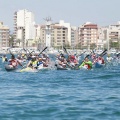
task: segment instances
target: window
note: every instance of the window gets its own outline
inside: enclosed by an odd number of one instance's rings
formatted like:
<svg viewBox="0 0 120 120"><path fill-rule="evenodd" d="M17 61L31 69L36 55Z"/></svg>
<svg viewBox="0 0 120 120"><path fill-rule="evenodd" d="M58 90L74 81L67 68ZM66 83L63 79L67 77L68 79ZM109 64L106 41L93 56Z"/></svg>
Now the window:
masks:
<svg viewBox="0 0 120 120"><path fill-rule="evenodd" d="M57 37L57 39L61 39L61 37Z"/></svg>
<svg viewBox="0 0 120 120"><path fill-rule="evenodd" d="M57 33L61 33L61 31L57 31Z"/></svg>
<svg viewBox="0 0 120 120"><path fill-rule="evenodd" d="M61 34L57 34L57 36L61 36Z"/></svg>

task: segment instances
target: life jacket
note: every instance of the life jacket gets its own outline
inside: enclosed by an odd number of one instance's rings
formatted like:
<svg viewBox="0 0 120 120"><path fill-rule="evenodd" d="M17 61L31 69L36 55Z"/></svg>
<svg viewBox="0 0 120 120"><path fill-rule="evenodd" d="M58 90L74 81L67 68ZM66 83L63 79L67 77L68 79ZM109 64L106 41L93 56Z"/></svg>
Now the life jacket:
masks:
<svg viewBox="0 0 120 120"><path fill-rule="evenodd" d="M12 59L11 61L10 59L10 65L14 66L12 67L17 67L18 64L17 61Z"/></svg>
<svg viewBox="0 0 120 120"><path fill-rule="evenodd" d="M7 57L2 57L2 62L7 62L7 60L8 62Z"/></svg>
<svg viewBox="0 0 120 120"><path fill-rule="evenodd" d="M33 67L37 67L37 61L31 61L31 66Z"/></svg>
<svg viewBox="0 0 120 120"><path fill-rule="evenodd" d="M101 64L104 64L104 59L102 58L98 58L98 62Z"/></svg>
<svg viewBox="0 0 120 120"><path fill-rule="evenodd" d="M85 65L88 70L92 68L91 67L89 64L85 64L84 67Z"/></svg>
<svg viewBox="0 0 120 120"><path fill-rule="evenodd" d="M41 62L37 62L38 67L39 65L43 64L42 60Z"/></svg>

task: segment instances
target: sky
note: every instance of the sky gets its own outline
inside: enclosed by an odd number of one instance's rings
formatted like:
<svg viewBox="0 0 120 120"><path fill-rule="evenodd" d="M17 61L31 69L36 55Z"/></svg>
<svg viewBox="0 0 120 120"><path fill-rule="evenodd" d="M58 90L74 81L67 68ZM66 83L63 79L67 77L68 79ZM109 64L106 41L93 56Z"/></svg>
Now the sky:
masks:
<svg viewBox="0 0 120 120"><path fill-rule="evenodd" d="M70 24L73 26L79 26L85 23L86 22L91 22L99 25L100 26L104 26L117 23L120 19L120 0L0 0L0 21L4 22L4 24L10 27L11 31L12 31L14 26L13 25L14 23L13 18L14 12L22 9L26 9L34 13L35 17L35 20L36 24L41 24L45 22L43 18L45 18L49 16L51 17L53 21L51 22L59 22L59 20L63 20L66 22L72 23Z"/></svg>

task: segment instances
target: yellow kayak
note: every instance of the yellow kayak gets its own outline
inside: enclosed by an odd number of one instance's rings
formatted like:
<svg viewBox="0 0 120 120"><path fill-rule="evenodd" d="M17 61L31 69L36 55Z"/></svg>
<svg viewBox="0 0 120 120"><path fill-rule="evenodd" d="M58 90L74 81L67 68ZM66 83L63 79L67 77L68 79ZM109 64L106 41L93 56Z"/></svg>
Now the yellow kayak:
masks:
<svg viewBox="0 0 120 120"><path fill-rule="evenodd" d="M29 67L25 68L24 68L19 71L22 72L37 72L37 70L35 69L33 69Z"/></svg>

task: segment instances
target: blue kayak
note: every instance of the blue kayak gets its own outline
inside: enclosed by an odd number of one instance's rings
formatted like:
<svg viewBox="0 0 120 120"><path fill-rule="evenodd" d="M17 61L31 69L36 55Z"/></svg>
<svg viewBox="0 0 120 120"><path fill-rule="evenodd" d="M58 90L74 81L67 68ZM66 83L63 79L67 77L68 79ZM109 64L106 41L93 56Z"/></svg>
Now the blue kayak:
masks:
<svg viewBox="0 0 120 120"><path fill-rule="evenodd" d="M104 66L105 65L98 62L95 63L95 68L100 68Z"/></svg>

